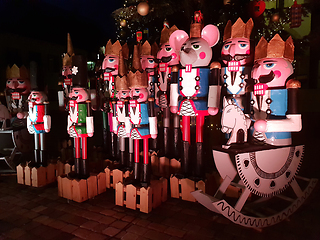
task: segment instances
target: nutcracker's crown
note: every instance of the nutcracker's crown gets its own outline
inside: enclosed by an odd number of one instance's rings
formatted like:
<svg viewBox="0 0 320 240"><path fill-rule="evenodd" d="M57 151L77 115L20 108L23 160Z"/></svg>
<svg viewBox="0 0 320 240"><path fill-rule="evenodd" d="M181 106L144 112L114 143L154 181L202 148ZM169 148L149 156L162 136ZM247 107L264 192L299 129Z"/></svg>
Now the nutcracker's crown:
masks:
<svg viewBox="0 0 320 240"><path fill-rule="evenodd" d="M226 26L224 30L223 42L224 42L229 39L236 38L245 38L250 39L250 37L254 24L252 19L251 18L246 22L248 23L244 23L241 18L238 18L236 22L232 25L231 20L228 21Z"/></svg>
<svg viewBox="0 0 320 240"><path fill-rule="evenodd" d="M28 69L24 66L22 66L19 68L15 63L11 68L8 66L7 65L6 74L6 78L9 79L15 78L22 79L29 79L29 73Z"/></svg>
<svg viewBox="0 0 320 240"><path fill-rule="evenodd" d="M140 56L147 55L149 55L156 56L158 51L158 46L156 42L154 42L151 46L150 43L147 41L146 40L142 46L140 46L139 51Z"/></svg>
<svg viewBox="0 0 320 240"><path fill-rule="evenodd" d="M132 62L132 67L133 69L142 71L141 63L140 62L140 58L139 51L140 45L134 45L133 55Z"/></svg>
<svg viewBox="0 0 320 240"><path fill-rule="evenodd" d="M294 44L291 36L285 41L283 41L279 34L276 34L269 42L268 44L267 40L263 37L261 38L255 49L255 61L265 58L282 58L286 59L291 62L294 60Z"/></svg>
<svg viewBox="0 0 320 240"><path fill-rule="evenodd" d="M63 56L62 60L63 64L63 66L71 66L72 64L72 56L74 56L74 52L72 43L70 34L68 32L67 37L67 53L64 53Z"/></svg>
<svg viewBox="0 0 320 240"><path fill-rule="evenodd" d="M105 51L105 55L115 55L119 56L119 53L122 48L122 47L119 41L118 40L113 44L112 44L111 40L109 40L106 45Z"/></svg>
<svg viewBox="0 0 320 240"><path fill-rule="evenodd" d="M145 71L142 72L138 70L134 72L130 71L128 74L128 86L130 89L133 88L147 88L148 86L148 79L147 72Z"/></svg>
<svg viewBox="0 0 320 240"><path fill-rule="evenodd" d="M115 80L115 88L117 91L124 90L129 90L128 85L127 78L124 74L124 76L120 76L118 75Z"/></svg>
<svg viewBox="0 0 320 240"><path fill-rule="evenodd" d="M175 31L179 29L175 26L177 25L174 25L170 28L169 28L166 26L165 25L161 32L160 43L160 45L164 44L169 42L170 35Z"/></svg>

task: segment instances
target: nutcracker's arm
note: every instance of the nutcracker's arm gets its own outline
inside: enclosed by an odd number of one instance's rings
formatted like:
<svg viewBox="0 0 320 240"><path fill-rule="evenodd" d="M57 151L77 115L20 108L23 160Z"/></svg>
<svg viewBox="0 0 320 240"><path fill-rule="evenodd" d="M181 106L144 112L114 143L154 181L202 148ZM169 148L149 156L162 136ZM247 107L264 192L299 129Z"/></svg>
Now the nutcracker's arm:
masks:
<svg viewBox="0 0 320 240"><path fill-rule="evenodd" d="M149 130L152 138L156 138L158 133L157 124L157 119L155 114L154 105L154 98L149 98L148 101L148 105L149 123Z"/></svg>
<svg viewBox="0 0 320 240"><path fill-rule="evenodd" d="M43 103L44 105L44 110L45 110L43 119L44 123L44 128L46 132L50 132L51 128L51 117L52 116L48 115L48 106L49 102L45 102Z"/></svg>
<svg viewBox="0 0 320 240"><path fill-rule="evenodd" d="M176 113L178 110L178 96L179 98L178 91L178 75L179 67L175 66L173 68L172 66L172 71L171 76L172 74L170 89L170 110L172 113Z"/></svg>
<svg viewBox="0 0 320 240"><path fill-rule="evenodd" d="M93 116L91 114L91 101L89 100L86 101L87 107L87 111L86 124L86 128L88 136L91 137L93 136L94 131Z"/></svg>
<svg viewBox="0 0 320 240"><path fill-rule="evenodd" d="M221 87L220 82L221 66L219 62L212 62L210 66L209 86L208 99L208 108L214 108L219 109L220 105Z"/></svg>
<svg viewBox="0 0 320 240"><path fill-rule="evenodd" d="M112 102L113 107L112 116L112 123L113 129L112 129L115 134L117 134L117 129L119 122L118 124L117 117L117 103L114 99Z"/></svg>

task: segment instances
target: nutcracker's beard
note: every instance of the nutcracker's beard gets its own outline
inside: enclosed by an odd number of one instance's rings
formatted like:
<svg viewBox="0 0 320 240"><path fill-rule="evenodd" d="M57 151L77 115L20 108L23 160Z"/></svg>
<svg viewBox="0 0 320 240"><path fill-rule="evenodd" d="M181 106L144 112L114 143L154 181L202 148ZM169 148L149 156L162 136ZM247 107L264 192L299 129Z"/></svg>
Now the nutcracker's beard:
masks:
<svg viewBox="0 0 320 240"><path fill-rule="evenodd" d="M274 79L275 75L273 71L270 71L270 73L266 75L260 75L259 78L259 82L262 83L266 83L270 82Z"/></svg>
<svg viewBox="0 0 320 240"><path fill-rule="evenodd" d="M171 61L172 60L172 56L171 55L166 57L164 56L160 59L159 60L164 63L167 63Z"/></svg>

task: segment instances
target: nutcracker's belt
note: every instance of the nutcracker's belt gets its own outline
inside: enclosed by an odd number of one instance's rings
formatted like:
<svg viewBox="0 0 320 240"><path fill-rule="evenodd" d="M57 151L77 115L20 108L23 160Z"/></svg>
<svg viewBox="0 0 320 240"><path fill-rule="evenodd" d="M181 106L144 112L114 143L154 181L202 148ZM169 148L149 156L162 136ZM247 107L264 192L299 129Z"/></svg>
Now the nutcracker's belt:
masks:
<svg viewBox="0 0 320 240"><path fill-rule="evenodd" d="M34 125L39 124L44 124L44 122L30 122Z"/></svg>
<svg viewBox="0 0 320 240"><path fill-rule="evenodd" d="M188 100L203 100L207 101L209 99L206 97L185 97L179 96L179 101Z"/></svg>
<svg viewBox="0 0 320 240"><path fill-rule="evenodd" d="M149 127L149 124L134 124L133 127L136 128L145 127Z"/></svg>

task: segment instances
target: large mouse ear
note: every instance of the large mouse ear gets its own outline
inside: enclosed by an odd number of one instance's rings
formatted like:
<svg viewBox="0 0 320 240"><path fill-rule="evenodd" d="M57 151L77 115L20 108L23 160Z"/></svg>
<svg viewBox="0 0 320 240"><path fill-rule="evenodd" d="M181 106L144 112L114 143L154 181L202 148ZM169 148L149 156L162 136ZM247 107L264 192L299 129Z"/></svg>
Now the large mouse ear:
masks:
<svg viewBox="0 0 320 240"><path fill-rule="evenodd" d="M210 23L203 28L201 33L201 37L207 41L210 47L212 47L218 43L220 37L220 33L218 28Z"/></svg>
<svg viewBox="0 0 320 240"><path fill-rule="evenodd" d="M187 33L185 31L181 30L176 30L170 35L169 42L170 46L176 51L178 51L180 50L182 45L189 37Z"/></svg>

